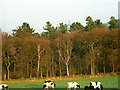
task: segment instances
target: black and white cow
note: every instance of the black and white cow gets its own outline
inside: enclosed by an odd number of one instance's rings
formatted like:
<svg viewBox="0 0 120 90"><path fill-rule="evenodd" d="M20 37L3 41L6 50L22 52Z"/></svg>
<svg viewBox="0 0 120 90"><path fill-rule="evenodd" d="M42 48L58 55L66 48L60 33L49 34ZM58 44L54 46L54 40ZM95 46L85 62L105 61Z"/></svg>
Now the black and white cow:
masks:
<svg viewBox="0 0 120 90"><path fill-rule="evenodd" d="M52 88L56 87L56 84L51 80L46 80L43 87L43 90L46 88L52 87Z"/></svg>
<svg viewBox="0 0 120 90"><path fill-rule="evenodd" d="M0 84L0 90L5 89L3 90L8 90L8 85L4 84Z"/></svg>
<svg viewBox="0 0 120 90"><path fill-rule="evenodd" d="M80 88L80 85L76 82L68 82L68 89L71 90L69 89L74 88L74 90L76 90L77 87Z"/></svg>
<svg viewBox="0 0 120 90"><path fill-rule="evenodd" d="M90 86L85 86L85 88L83 89L88 90L102 90L103 88L102 84L99 82L90 82Z"/></svg>

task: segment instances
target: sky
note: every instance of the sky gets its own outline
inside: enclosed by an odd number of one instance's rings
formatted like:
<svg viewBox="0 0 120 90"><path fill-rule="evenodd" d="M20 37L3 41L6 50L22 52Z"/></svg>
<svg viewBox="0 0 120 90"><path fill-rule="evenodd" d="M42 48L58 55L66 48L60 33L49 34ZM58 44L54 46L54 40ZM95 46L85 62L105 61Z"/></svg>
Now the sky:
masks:
<svg viewBox="0 0 120 90"><path fill-rule="evenodd" d="M51 21L49 22L55 27L61 23L68 24L70 20L70 24L72 24L74 22L79 22L83 25L85 26L86 25L86 21L85 20L87 16L90 16L94 19L92 20L101 19L101 20L103 23L107 23L110 19L111 16L114 16L117 20L118 16L118 3L120 0L0 0L0 28L1 28L3 32L7 32L10 34L11 34L13 29L15 29L19 26L22 26L22 23L25 22L29 23L31 27L35 29L35 33L36 32L40 33L44 31L43 28L44 27L45 27L47 21Z"/></svg>

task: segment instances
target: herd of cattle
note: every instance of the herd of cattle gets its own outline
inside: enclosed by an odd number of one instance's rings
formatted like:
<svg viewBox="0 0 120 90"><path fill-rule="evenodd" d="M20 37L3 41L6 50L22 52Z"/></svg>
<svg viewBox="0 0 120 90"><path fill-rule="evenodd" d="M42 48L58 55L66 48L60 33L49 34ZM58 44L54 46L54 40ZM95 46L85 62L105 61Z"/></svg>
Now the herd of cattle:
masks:
<svg viewBox="0 0 120 90"><path fill-rule="evenodd" d="M103 90L103 87L101 83L99 82L90 82L90 85L89 86L85 86L84 89L85 90ZM51 87L53 88L56 87L56 83L55 85L54 81L50 80L46 80L43 87L43 90L46 88ZM77 88L80 88L80 85L76 82L68 82L68 90L71 90L69 89L74 88L74 90Z"/></svg>
<svg viewBox="0 0 120 90"><path fill-rule="evenodd" d="M99 82L90 82L90 85L89 86L85 86L84 89L85 90L103 90L103 87L101 83ZM45 88L49 88L50 87L54 89L55 86L56 88L56 83L55 85L54 81L50 80L46 80L44 83L42 90L43 89L44 90ZM75 88L73 89L76 90L76 88L80 88L80 85L76 82L68 82L68 86L67 89L70 90L71 88ZM8 90L8 85L4 84L0 84L0 90L5 89L3 90Z"/></svg>

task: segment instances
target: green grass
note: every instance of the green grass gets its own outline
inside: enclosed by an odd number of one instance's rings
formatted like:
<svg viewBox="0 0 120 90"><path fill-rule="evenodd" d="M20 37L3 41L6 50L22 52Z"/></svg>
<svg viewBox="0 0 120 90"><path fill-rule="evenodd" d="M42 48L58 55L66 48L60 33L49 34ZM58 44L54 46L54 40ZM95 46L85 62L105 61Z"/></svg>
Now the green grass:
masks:
<svg viewBox="0 0 120 90"><path fill-rule="evenodd" d="M67 88L67 82L74 81L78 82L80 84L81 88L84 88L84 86L88 86L91 81L100 81L104 87L105 88L118 88L118 76L113 76L115 77L104 77L90 78L83 78L77 79L63 80L65 79L61 80L54 80L54 81L56 84L56 88ZM21 81L17 82L11 82L7 83L10 89L11 88L42 88L43 87L44 81Z"/></svg>

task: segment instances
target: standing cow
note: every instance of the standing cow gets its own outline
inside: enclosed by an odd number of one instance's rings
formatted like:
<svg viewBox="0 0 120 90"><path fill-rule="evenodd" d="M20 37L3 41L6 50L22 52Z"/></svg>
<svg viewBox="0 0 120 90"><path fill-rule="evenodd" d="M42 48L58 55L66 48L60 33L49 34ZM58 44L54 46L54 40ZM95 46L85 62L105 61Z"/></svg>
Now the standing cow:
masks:
<svg viewBox="0 0 120 90"><path fill-rule="evenodd" d="M56 84L51 80L46 80L44 84L43 89L44 90L44 88L47 88L52 87L52 88L56 87Z"/></svg>

